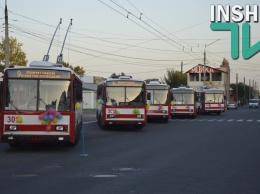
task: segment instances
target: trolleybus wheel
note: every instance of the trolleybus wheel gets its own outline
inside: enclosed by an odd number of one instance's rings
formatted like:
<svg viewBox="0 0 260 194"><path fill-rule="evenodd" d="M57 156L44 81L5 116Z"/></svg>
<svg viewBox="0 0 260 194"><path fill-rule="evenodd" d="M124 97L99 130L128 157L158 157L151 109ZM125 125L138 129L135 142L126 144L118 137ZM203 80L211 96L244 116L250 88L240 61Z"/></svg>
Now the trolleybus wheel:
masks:
<svg viewBox="0 0 260 194"><path fill-rule="evenodd" d="M164 123L168 123L168 118L164 118L163 121Z"/></svg>
<svg viewBox="0 0 260 194"><path fill-rule="evenodd" d="M101 113L98 118L98 123L101 129L107 129L107 125L106 124L102 124L102 118Z"/></svg>
<svg viewBox="0 0 260 194"><path fill-rule="evenodd" d="M14 148L18 148L23 144L21 142L10 142L9 145L10 147Z"/></svg>
<svg viewBox="0 0 260 194"><path fill-rule="evenodd" d="M144 126L145 125L135 125L132 127L136 130L142 130Z"/></svg>
<svg viewBox="0 0 260 194"><path fill-rule="evenodd" d="M201 109L202 108L198 107L198 114L201 115L202 113Z"/></svg>
<svg viewBox="0 0 260 194"><path fill-rule="evenodd" d="M66 145L70 147L73 147L77 145L79 141L81 136L82 122L79 124L77 124L77 126L74 137L74 143L70 142L67 142Z"/></svg>

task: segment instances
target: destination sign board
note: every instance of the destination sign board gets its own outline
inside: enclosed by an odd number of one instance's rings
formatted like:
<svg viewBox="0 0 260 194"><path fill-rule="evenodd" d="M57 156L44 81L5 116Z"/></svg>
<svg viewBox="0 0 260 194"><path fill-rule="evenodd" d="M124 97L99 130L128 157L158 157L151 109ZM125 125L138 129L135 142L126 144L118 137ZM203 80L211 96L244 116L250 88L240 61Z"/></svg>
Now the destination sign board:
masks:
<svg viewBox="0 0 260 194"><path fill-rule="evenodd" d="M49 70L43 69L45 70L37 69L8 69L7 72L8 78L24 78L41 79L68 79L71 77L71 73L69 71L53 70Z"/></svg>
<svg viewBox="0 0 260 194"><path fill-rule="evenodd" d="M116 81L109 81L107 82L107 86L139 86L141 87L144 83L145 82L139 81L128 81L122 80L118 80Z"/></svg>

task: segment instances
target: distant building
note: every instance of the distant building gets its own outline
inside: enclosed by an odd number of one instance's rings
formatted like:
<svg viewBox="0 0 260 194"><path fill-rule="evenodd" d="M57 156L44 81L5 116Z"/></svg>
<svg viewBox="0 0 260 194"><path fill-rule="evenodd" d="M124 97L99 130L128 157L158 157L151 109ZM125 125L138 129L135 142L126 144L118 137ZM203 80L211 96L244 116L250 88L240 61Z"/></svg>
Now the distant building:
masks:
<svg viewBox="0 0 260 194"><path fill-rule="evenodd" d="M229 62L224 58L222 63L219 68L214 68L207 66L205 66L205 81L204 78L204 65L200 64L197 65L191 69L186 72L187 74L187 83L190 87L195 88L199 88L203 86L207 86L209 88L213 88L211 87L222 89L224 92L225 97L226 95L226 100L229 101L230 95L230 73Z"/></svg>
<svg viewBox="0 0 260 194"><path fill-rule="evenodd" d="M96 104L97 88L97 84L101 82L104 78L96 76L82 76L81 79L83 82L83 109L94 109L96 108Z"/></svg>

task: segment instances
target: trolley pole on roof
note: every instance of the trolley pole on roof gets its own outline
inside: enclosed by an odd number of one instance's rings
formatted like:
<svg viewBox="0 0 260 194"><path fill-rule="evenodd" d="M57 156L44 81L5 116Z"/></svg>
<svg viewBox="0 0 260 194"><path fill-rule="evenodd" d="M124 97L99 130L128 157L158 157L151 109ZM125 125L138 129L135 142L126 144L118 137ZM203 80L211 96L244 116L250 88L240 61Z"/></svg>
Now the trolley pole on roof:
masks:
<svg viewBox="0 0 260 194"><path fill-rule="evenodd" d="M7 4L7 0L5 2L5 68L9 68L9 58L10 60L9 51L9 37L8 22L8 15Z"/></svg>
<svg viewBox="0 0 260 194"><path fill-rule="evenodd" d="M55 63L60 64L62 63L62 59L63 55L62 57L63 54L62 54L66 39L67 35L69 30L72 25L72 18L71 20L67 30L63 43L61 50L61 52L59 56L57 58L57 62Z"/></svg>
<svg viewBox="0 0 260 194"><path fill-rule="evenodd" d="M49 46L49 48L46 55L44 55L43 61L48 61L49 59L49 54L51 46L53 41L58 28L59 28L60 24L62 24L62 18L60 18L60 22L59 22L58 26L57 26L53 36L51 42Z"/></svg>

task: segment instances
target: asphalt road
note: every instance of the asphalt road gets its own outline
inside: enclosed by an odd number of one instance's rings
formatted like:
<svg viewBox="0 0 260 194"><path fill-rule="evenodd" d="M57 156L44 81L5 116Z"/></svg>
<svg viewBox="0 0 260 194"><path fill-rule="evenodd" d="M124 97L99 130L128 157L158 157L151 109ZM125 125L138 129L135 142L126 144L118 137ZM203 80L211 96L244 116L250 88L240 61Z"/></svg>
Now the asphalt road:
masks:
<svg viewBox="0 0 260 194"><path fill-rule="evenodd" d="M94 194L140 194L166 194L195 194L260 194L260 109L250 109L246 106L237 110L228 110L220 115L200 115L195 119L170 119L168 123L150 123L141 131L133 131L129 128L123 127L107 130L101 130L96 123L95 114L91 113L84 113L84 145L82 139L76 147L70 148L57 145L28 145L17 149L11 148L6 144L0 144L0 194L18 194L22 193L31 194L39 193L57 194L61 193Z"/></svg>

